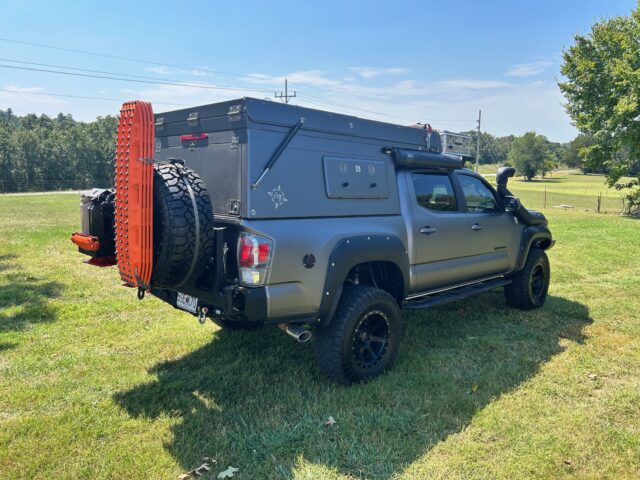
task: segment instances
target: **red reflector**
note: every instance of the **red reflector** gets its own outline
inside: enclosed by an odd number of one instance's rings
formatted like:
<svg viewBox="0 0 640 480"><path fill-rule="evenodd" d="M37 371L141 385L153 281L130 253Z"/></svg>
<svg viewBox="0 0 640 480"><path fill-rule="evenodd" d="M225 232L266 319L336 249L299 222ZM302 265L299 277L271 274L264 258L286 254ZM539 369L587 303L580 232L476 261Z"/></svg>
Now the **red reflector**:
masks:
<svg viewBox="0 0 640 480"><path fill-rule="evenodd" d="M268 243L261 243L263 244L259 244L258 251L258 262L261 264L268 262L270 255L270 244Z"/></svg>
<svg viewBox="0 0 640 480"><path fill-rule="evenodd" d="M239 261L241 267L250 267L254 266L253 246L251 242L247 239L243 237L240 252L240 263Z"/></svg>
<svg viewBox="0 0 640 480"><path fill-rule="evenodd" d="M200 134L194 134L184 135L180 136L180 140L183 141L192 141L203 140L208 139L208 134L204 133Z"/></svg>

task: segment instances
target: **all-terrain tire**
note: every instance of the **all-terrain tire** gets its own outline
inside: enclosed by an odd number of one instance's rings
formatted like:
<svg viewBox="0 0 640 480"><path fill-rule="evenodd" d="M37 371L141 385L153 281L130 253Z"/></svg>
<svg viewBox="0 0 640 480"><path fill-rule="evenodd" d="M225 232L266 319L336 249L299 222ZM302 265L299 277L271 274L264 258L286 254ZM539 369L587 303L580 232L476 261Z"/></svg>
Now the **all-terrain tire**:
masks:
<svg viewBox="0 0 640 480"><path fill-rule="evenodd" d="M204 183L194 171L180 164L162 163L154 168L154 260L152 282L154 286L161 287L178 288L199 278L213 253L214 247L214 222L211 201Z"/></svg>
<svg viewBox="0 0 640 480"><path fill-rule="evenodd" d="M345 384L369 380L379 375L392 366L398 354L402 327L400 311L394 298L388 293L380 289L368 286L347 286L344 290L335 316L329 325L317 327L314 336L314 351L320 371L332 380ZM368 344L366 329L368 325L372 326Z"/></svg>
<svg viewBox="0 0 640 480"><path fill-rule="evenodd" d="M524 310L528 310L542 307L547 296L550 280L550 266L548 258L544 250L537 248L531 248L523 268L512 277L512 283L504 287L504 292L506 301L509 306Z"/></svg>

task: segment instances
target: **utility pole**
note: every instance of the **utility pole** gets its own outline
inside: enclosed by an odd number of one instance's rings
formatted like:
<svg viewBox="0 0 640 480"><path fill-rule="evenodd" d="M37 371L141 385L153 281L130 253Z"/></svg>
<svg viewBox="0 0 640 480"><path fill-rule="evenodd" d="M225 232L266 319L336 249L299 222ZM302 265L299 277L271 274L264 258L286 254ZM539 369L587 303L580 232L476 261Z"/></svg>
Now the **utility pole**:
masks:
<svg viewBox="0 0 640 480"><path fill-rule="evenodd" d="M476 154L475 171L478 172L479 168L480 145L481 125L481 110L479 110L478 118L477 123L477 137Z"/></svg>
<svg viewBox="0 0 640 480"><path fill-rule="evenodd" d="M290 98L294 98L296 97L296 93L294 90L293 94L289 95L288 90L288 82L286 78L285 79L285 86L284 95L283 92L278 93L274 93L275 98L278 98L284 101L285 104L288 104Z"/></svg>

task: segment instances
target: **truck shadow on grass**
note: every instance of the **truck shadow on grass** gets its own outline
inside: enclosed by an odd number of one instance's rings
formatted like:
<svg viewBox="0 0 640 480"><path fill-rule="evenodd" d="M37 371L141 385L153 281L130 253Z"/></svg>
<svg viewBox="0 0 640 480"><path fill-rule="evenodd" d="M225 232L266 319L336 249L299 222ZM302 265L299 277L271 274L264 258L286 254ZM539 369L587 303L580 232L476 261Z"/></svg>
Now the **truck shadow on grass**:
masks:
<svg viewBox="0 0 640 480"><path fill-rule="evenodd" d="M43 281L43 278L26 273L17 265L9 261L17 259L17 254L0 255L0 333L15 330L22 330L28 323L33 323L53 321L56 317L55 309L49 305L49 300L60 295L64 287L62 283L54 281Z"/></svg>
<svg viewBox="0 0 640 480"><path fill-rule="evenodd" d="M152 370L158 380L115 395L115 400L132 416L167 421L167 416L176 418L172 440L164 445L167 450L186 470L198 465L203 456L215 457L222 468L232 464L251 478L290 478L301 468L313 465L356 477L391 478L450 435L462 430L480 409L536 374L540 366L562 351L565 342L584 342L583 328L591 322L586 306L558 297L550 297L543 309L531 312L512 310L505 306L501 292L495 291L474 298L427 311L403 314L406 326L400 357L394 369L373 382L347 387L335 385L323 379L315 368L311 346L298 346L273 327L251 332L217 332L213 341L184 357L156 365ZM336 420L335 426L323 425L330 415Z"/></svg>

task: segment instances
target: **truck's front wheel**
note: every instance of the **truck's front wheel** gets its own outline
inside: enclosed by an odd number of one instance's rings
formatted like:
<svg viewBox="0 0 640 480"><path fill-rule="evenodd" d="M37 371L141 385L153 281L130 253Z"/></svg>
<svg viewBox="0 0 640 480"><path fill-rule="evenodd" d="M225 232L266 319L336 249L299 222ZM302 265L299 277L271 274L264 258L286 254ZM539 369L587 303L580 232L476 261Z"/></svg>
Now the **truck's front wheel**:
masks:
<svg viewBox="0 0 640 480"><path fill-rule="evenodd" d="M524 266L522 270L513 275L512 279L512 283L504 287L504 292L506 301L509 306L525 310L535 309L541 307L544 303L547 296L550 280L550 266L548 258L544 250L537 248L531 248Z"/></svg>
<svg viewBox="0 0 640 480"><path fill-rule="evenodd" d="M344 384L368 380L378 376L392 365L398 353L402 328L400 312L397 304L393 297L383 290L367 286L348 286L344 290L336 315L330 325L316 328L314 347L316 357L320 370L330 378Z"/></svg>

